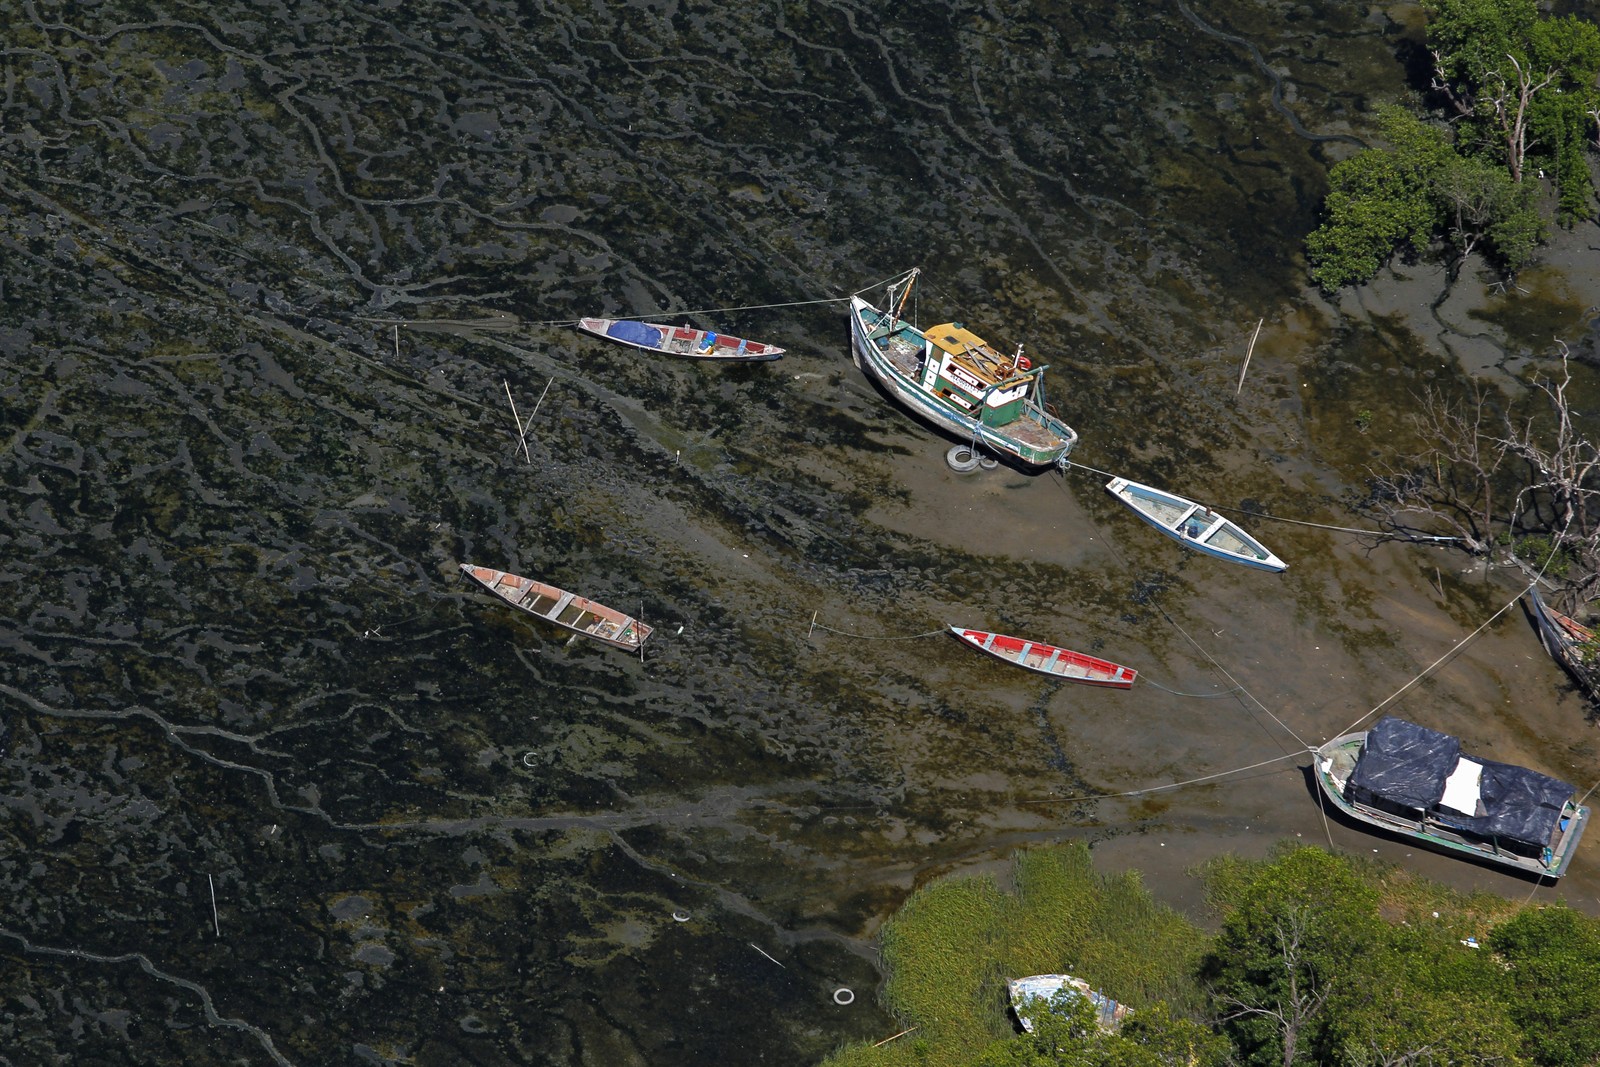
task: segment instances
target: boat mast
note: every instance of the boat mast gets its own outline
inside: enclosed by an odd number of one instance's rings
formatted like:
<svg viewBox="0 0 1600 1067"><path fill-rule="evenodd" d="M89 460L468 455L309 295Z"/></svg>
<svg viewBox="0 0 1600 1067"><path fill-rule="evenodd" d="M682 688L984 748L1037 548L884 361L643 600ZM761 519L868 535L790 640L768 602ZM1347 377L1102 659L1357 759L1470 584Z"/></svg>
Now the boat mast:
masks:
<svg viewBox="0 0 1600 1067"><path fill-rule="evenodd" d="M913 268L905 278L905 288L901 294L898 307L894 310L892 321L901 321L903 309L913 287L916 279L920 273L920 268Z"/></svg>

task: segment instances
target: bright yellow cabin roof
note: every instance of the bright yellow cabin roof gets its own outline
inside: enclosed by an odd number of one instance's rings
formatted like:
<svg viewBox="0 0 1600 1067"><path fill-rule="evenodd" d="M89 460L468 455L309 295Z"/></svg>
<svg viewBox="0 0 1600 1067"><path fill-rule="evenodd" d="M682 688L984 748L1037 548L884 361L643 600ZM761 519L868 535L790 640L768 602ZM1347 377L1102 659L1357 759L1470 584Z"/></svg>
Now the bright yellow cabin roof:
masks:
<svg viewBox="0 0 1600 1067"><path fill-rule="evenodd" d="M963 325L952 322L931 327L923 331L926 337L938 347L953 354L961 354L971 349L982 350L988 347L987 342Z"/></svg>

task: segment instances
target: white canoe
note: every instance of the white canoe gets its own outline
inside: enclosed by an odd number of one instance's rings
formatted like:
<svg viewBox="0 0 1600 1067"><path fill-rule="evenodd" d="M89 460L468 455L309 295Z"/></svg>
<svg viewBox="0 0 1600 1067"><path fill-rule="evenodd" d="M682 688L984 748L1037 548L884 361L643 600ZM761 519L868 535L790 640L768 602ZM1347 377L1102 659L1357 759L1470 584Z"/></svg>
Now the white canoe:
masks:
<svg viewBox="0 0 1600 1067"><path fill-rule="evenodd" d="M1206 506L1171 493L1119 477L1113 477L1106 485L1107 489L1140 517L1162 532L1190 548L1209 555L1259 569L1277 572L1284 570L1287 565L1232 521Z"/></svg>

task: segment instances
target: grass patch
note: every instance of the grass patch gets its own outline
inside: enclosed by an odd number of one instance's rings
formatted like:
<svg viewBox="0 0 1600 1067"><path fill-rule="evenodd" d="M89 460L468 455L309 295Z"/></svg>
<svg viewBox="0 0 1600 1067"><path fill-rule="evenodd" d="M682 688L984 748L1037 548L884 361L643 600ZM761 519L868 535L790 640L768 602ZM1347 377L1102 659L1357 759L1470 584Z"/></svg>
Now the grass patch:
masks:
<svg viewBox="0 0 1600 1067"><path fill-rule="evenodd" d="M882 993L886 1006L915 1032L881 1047L858 1045L845 1048L825 1062L830 1067L875 1067L906 1064L967 1067L988 1044L1010 1037L1015 1029L1006 1008L1005 979L1043 973L1071 973L1136 1010L1162 1000L1179 1013L1197 1009L1204 1001L1191 975L1206 938L1187 920L1151 897L1138 874L1102 875L1094 871L1088 847L1076 844L1020 851L1013 859L1010 884L1004 888L990 875L942 879L917 890L883 929L881 944L887 979Z"/></svg>

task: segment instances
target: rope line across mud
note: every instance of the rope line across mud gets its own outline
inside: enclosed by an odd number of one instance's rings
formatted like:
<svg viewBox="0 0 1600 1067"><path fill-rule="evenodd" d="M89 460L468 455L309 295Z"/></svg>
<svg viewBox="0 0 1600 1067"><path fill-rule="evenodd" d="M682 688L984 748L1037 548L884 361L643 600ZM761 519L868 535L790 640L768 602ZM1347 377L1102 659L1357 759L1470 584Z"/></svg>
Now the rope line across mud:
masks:
<svg viewBox="0 0 1600 1067"><path fill-rule="evenodd" d="M1366 536L1414 541L1453 542L1463 540L1457 536L1433 535L1401 535L1373 529L1346 527L1278 516L1259 511L1208 504L1211 510L1279 522ZM1065 466L1110 478L1120 476L1069 460Z"/></svg>

